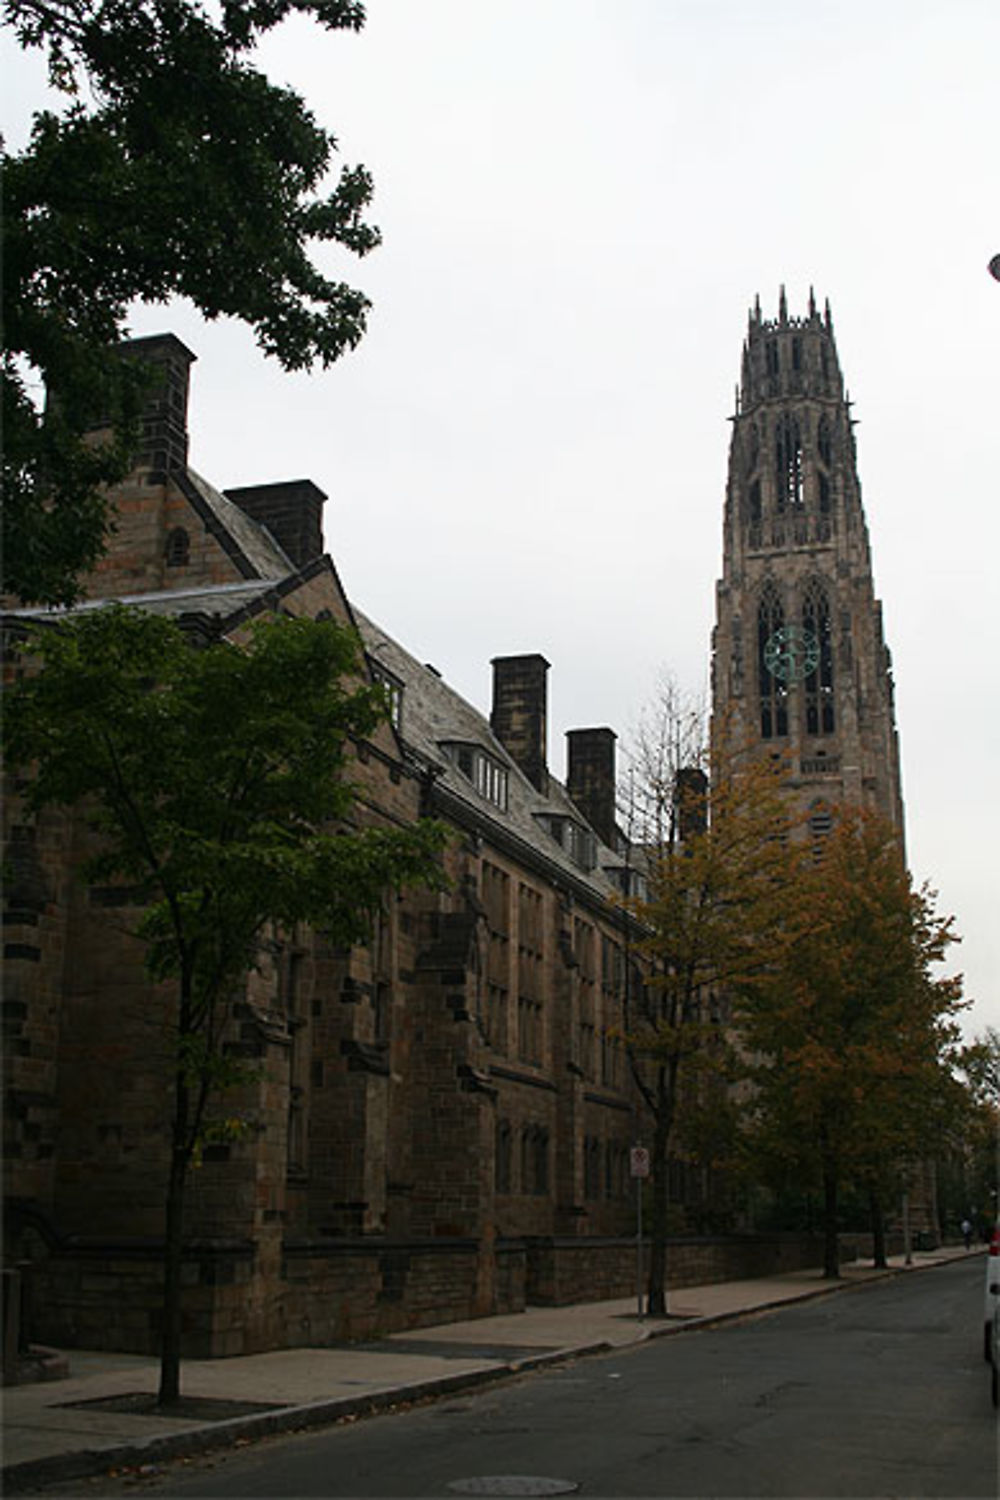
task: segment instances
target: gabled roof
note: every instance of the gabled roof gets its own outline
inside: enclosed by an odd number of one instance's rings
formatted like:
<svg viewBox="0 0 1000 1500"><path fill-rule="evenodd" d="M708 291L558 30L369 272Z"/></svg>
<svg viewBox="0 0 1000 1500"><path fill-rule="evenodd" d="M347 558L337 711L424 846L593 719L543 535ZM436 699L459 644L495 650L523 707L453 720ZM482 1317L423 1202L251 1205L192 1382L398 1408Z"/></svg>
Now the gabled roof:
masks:
<svg viewBox="0 0 1000 1500"><path fill-rule="evenodd" d="M550 774L547 794L540 793L525 776L492 731L487 718L458 694L436 671L419 661L354 605L352 609L374 669L383 668L403 685L400 736L406 748L434 773L434 788L445 791L448 801L480 827L491 825L500 839L512 840L574 881L588 886L595 896L606 899L618 890L605 871L622 865L622 857L595 838L596 866L586 871L546 829L545 819L565 818L586 829L590 829L562 785ZM502 809L480 794L443 747L456 744L477 746L507 771L507 807Z"/></svg>
<svg viewBox="0 0 1000 1500"><path fill-rule="evenodd" d="M188 496L196 503L200 501L208 513L205 519L216 524L210 528L228 537L256 575L261 578L277 579L295 571L295 566L267 528L255 521L207 481L188 467L183 476L175 476L180 482L185 476L194 492ZM181 489L189 489L181 482Z"/></svg>

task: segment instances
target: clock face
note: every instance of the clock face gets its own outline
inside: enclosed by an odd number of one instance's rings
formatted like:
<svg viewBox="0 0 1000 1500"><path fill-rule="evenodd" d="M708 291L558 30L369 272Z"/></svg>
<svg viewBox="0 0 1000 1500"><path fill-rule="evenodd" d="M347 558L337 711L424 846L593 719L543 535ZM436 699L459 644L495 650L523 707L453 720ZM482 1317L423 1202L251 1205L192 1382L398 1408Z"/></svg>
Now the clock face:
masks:
<svg viewBox="0 0 1000 1500"><path fill-rule="evenodd" d="M765 665L774 676L786 681L801 680L810 675L818 665L820 653L818 640L813 633L801 626L787 625L774 631L765 644L764 653Z"/></svg>

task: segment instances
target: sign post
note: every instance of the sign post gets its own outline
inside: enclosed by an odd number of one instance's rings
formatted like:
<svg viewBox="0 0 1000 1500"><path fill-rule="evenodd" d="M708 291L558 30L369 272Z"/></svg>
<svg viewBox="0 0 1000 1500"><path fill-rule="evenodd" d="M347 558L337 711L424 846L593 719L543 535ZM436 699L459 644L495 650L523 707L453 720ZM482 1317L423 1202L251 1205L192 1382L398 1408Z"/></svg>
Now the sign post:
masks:
<svg viewBox="0 0 1000 1500"><path fill-rule="evenodd" d="M641 1320L643 1316L643 1223L642 1216L643 1184L650 1172L650 1158L648 1149L641 1146L632 1146L630 1153L630 1172L636 1184L637 1231L636 1236L636 1276L637 1298L637 1317Z"/></svg>

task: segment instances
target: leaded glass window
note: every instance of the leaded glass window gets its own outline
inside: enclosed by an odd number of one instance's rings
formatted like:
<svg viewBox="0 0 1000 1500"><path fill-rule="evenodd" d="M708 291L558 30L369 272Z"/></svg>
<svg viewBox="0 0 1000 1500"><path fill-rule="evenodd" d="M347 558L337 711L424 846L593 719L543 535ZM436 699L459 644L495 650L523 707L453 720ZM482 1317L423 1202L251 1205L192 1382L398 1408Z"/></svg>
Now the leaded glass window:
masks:
<svg viewBox="0 0 1000 1500"><path fill-rule="evenodd" d="M801 507L803 502L803 481L802 442L798 419L791 413L785 412L778 418L775 431L775 473L777 505L779 511Z"/></svg>
<svg viewBox="0 0 1000 1500"><path fill-rule="evenodd" d="M786 682L775 675L767 664L766 649L771 636L784 625L784 610L779 593L774 584L768 583L762 591L758 608L757 635L757 669L760 706L760 722L761 734L764 739L787 736L788 731L788 687Z"/></svg>
<svg viewBox="0 0 1000 1500"><path fill-rule="evenodd" d="M819 649L817 664L805 679L805 728L808 735L824 735L833 733L835 726L833 657L831 619L828 599L822 585L815 580L807 587L802 606L802 627L816 639Z"/></svg>

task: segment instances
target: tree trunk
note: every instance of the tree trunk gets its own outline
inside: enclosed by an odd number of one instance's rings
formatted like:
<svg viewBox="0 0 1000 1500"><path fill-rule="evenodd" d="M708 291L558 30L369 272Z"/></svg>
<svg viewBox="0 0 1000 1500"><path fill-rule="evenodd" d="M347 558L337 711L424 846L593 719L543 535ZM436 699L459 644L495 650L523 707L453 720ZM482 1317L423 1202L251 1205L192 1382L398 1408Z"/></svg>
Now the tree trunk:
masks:
<svg viewBox="0 0 1000 1500"><path fill-rule="evenodd" d="M181 1277L183 1254L183 1206L187 1160L175 1149L172 1154L166 1202L166 1210L160 1382L158 1400L160 1405L176 1402L180 1396L181 1317Z"/></svg>
<svg viewBox="0 0 1000 1500"><path fill-rule="evenodd" d="M652 1153L650 1249L647 1312L650 1317L666 1317L668 1313L667 1288L667 1246L669 1191L669 1158L668 1151L670 1134L671 1094L665 1075L665 1069L661 1069L658 1081Z"/></svg>
<svg viewBox="0 0 1000 1500"><path fill-rule="evenodd" d="M824 1258L823 1273L825 1279L839 1279L840 1275L838 1195L839 1177L836 1160L832 1154L826 1153L823 1158L823 1166L822 1170L824 1199L823 1212L824 1234Z"/></svg>
<svg viewBox="0 0 1000 1500"><path fill-rule="evenodd" d="M886 1247L885 1220L881 1201L877 1188L872 1186L869 1191L870 1214L873 1239L873 1266L877 1269L888 1269Z"/></svg>
<svg viewBox="0 0 1000 1500"><path fill-rule="evenodd" d="M183 1217L186 1174L190 1157L189 1132L190 1099L183 1068L179 1068L176 1077L171 1159L166 1198L160 1382L158 1400L160 1405L176 1402L180 1395L182 1260L183 1256ZM182 1001L182 1018L186 1009Z"/></svg>

